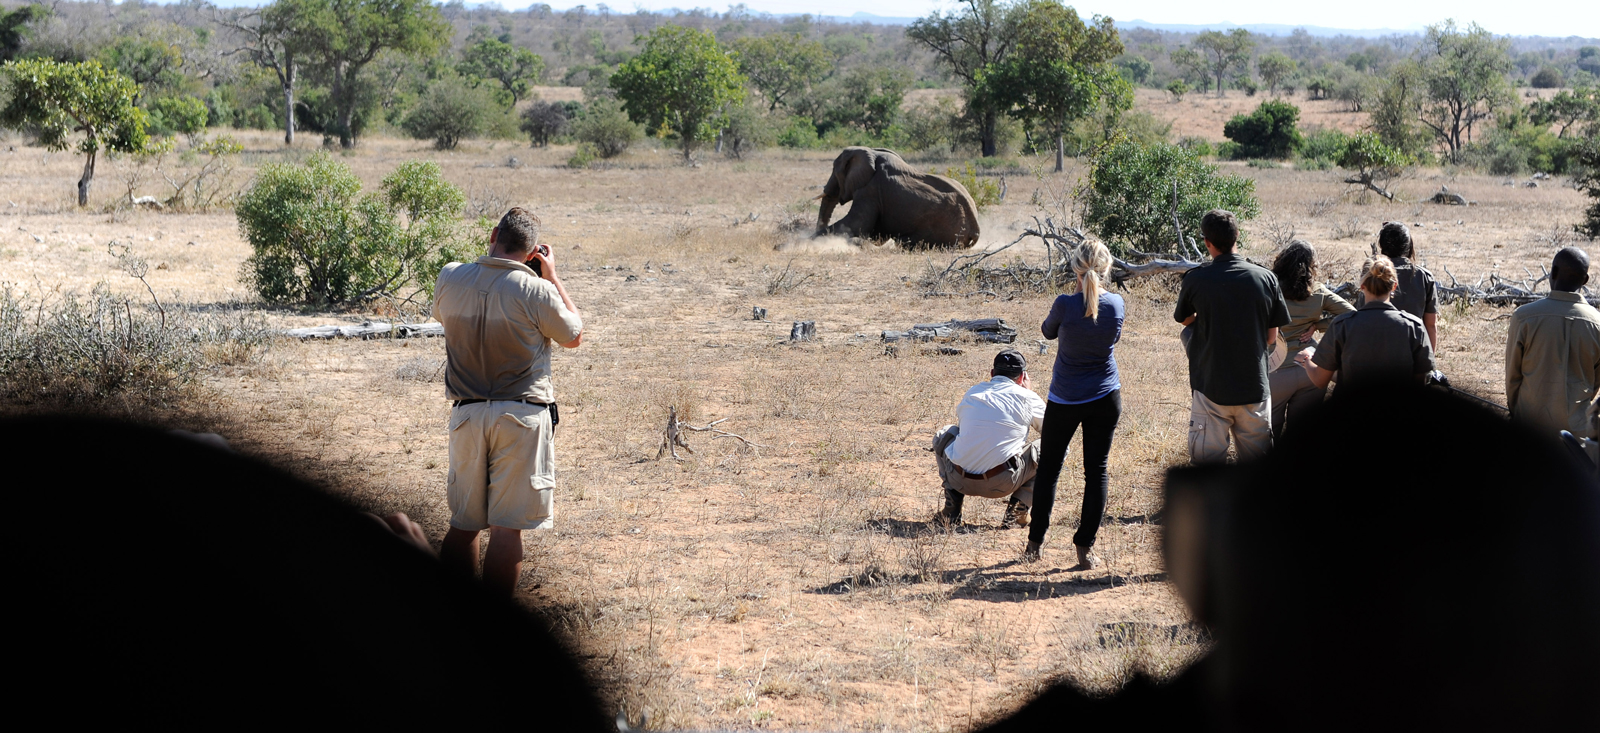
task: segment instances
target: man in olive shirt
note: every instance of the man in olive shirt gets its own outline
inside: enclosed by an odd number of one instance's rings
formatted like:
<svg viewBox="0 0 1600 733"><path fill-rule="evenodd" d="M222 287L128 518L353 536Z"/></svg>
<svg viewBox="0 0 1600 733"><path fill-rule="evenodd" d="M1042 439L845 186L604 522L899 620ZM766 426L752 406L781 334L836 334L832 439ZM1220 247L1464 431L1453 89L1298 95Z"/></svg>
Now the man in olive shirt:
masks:
<svg viewBox="0 0 1600 733"><path fill-rule="evenodd" d="M1550 271L1551 291L1545 298L1519 307L1511 317L1506 348L1506 397L1513 418L1552 438L1564 429L1579 437L1596 437L1591 407L1600 383L1600 312L1586 303L1579 291L1587 283L1590 259L1583 250L1570 246L1556 253Z"/></svg>
<svg viewBox="0 0 1600 733"><path fill-rule="evenodd" d="M491 530L483 572L485 583L508 596L515 588L523 555L520 531L553 527L552 496L555 478L553 443L555 397L550 377L552 344L575 349L581 344L582 320L556 273L549 248L538 244L539 219L520 207L509 210L491 233L489 254L472 263L453 263L442 269L435 291L434 315L444 326L447 353L446 392L453 404L449 422L449 472L446 486L451 525L441 549L441 562L470 576L477 569L479 532Z"/></svg>
<svg viewBox="0 0 1600 733"><path fill-rule="evenodd" d="M1261 459L1271 447L1271 408L1267 357L1277 339L1277 329L1290 321L1278 281L1271 271L1253 264L1234 254L1239 229L1233 213L1214 209L1203 216L1201 228L1212 262L1185 273L1174 315L1177 322L1194 327L1187 347L1192 394L1189 447L1193 464L1224 462L1231 434L1240 461Z"/></svg>

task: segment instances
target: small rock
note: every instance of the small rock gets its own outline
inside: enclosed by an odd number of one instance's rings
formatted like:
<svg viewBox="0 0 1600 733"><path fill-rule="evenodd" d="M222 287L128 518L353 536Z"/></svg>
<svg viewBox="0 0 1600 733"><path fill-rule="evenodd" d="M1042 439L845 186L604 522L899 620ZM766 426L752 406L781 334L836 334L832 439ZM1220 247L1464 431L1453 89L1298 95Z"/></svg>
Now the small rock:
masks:
<svg viewBox="0 0 1600 733"><path fill-rule="evenodd" d="M634 282L639 280L638 275L630 274L625 277L625 282Z"/></svg>
<svg viewBox="0 0 1600 733"><path fill-rule="evenodd" d="M768 310L764 307L756 306L752 308L752 320L759 321L766 321L768 318Z"/></svg>

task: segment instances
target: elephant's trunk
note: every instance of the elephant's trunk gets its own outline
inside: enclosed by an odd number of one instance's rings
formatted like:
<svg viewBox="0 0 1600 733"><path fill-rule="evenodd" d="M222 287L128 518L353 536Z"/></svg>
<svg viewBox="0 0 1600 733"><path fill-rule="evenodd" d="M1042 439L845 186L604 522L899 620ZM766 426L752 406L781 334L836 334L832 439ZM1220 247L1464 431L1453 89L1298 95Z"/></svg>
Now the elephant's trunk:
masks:
<svg viewBox="0 0 1600 733"><path fill-rule="evenodd" d="M821 198L816 234L820 235L825 233L831 221L832 214L839 201L839 195L840 187L836 176L830 176Z"/></svg>

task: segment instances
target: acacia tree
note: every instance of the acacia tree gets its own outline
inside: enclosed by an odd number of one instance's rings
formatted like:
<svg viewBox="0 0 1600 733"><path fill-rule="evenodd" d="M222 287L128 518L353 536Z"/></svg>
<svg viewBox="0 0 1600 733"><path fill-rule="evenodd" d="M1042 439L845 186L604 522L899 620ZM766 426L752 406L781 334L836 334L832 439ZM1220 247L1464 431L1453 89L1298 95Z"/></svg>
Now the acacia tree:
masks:
<svg viewBox="0 0 1600 733"><path fill-rule="evenodd" d="M296 5L278 4L259 10L217 12L216 21L239 36L242 45L224 53L228 55L241 54L260 67L272 71L278 80L284 99L284 112L283 125L286 145L293 145L295 129L294 109L295 105L296 69L294 54L288 43L288 36L296 24L292 14Z"/></svg>
<svg viewBox="0 0 1600 733"><path fill-rule="evenodd" d="M526 49L516 47L504 41L485 37L463 51L462 60L457 69L461 75L480 79L497 81L502 87L500 97L509 96L512 108L531 92L531 82L543 76L546 64L542 57Z"/></svg>
<svg viewBox="0 0 1600 733"><path fill-rule="evenodd" d="M1064 6L1057 0L1027 0L1019 9L1016 49L1005 62L991 66L980 76L978 87L982 94L1000 103L1011 115L1027 123L1045 128L1056 141L1056 172L1064 171L1064 132L1067 126L1091 113L1102 104L1117 114L1132 106L1132 88L1110 62L1124 50L1111 18L1096 16L1091 24L1085 24L1073 8Z"/></svg>
<svg viewBox="0 0 1600 733"><path fill-rule="evenodd" d="M1274 51L1261 56L1257 61L1257 70L1262 80L1267 84L1272 95L1276 96L1279 85L1293 75L1297 67L1297 63L1286 55L1278 51Z"/></svg>
<svg viewBox="0 0 1600 733"><path fill-rule="evenodd" d="M663 25L643 39L643 48L639 54L623 64L611 78L610 84L617 92L630 119L655 131L678 134L685 162L692 162L695 149L720 128L719 121L728 106L743 102L746 82L731 54L709 32L673 25Z"/></svg>
<svg viewBox="0 0 1600 733"><path fill-rule="evenodd" d="M739 38L731 42L741 71L768 103L769 112L790 98L802 95L831 74L834 67L834 57L822 43L806 39L798 33L775 33L764 36Z"/></svg>
<svg viewBox="0 0 1600 733"><path fill-rule="evenodd" d="M1223 95L1224 80L1230 70L1238 67L1247 72L1251 53L1255 45L1255 41L1250 32L1242 28L1234 28L1225 34L1219 31L1210 30L1199 34L1194 41L1194 45L1205 58L1210 72L1214 76L1219 98Z"/></svg>
<svg viewBox="0 0 1600 733"><path fill-rule="evenodd" d="M385 50L417 55L431 54L440 48L450 36L450 27L429 0L277 0L274 11L290 22L285 47L326 77L335 117L331 131L337 133L342 148L354 147L355 135L352 123L359 99L361 72Z"/></svg>
<svg viewBox="0 0 1600 733"><path fill-rule="evenodd" d="M968 113L976 123L982 154L986 158L997 154L997 128L1002 107L979 92L979 77L989 67L1003 63L1009 56L1015 44L1015 5L995 0L962 0L963 9L946 14L935 12L912 23L906 30L907 37L929 48L950 72L964 83Z"/></svg>
<svg viewBox="0 0 1600 733"><path fill-rule="evenodd" d="M1206 57L1199 52L1184 46L1180 46L1170 52L1169 57L1173 64L1184 71L1185 76L1199 83L1203 92L1209 91L1211 83L1210 69Z"/></svg>
<svg viewBox="0 0 1600 733"><path fill-rule="evenodd" d="M93 61L69 64L40 59L7 62L1 66L11 85L11 97L0 113L0 126L15 128L34 127L39 131L39 139L50 151L66 150L74 133L84 135L76 147L85 157L83 172L77 186L79 207L87 205L98 153L102 149L127 153L140 153L148 144L147 113L136 105L140 89L134 81Z"/></svg>
<svg viewBox="0 0 1600 733"><path fill-rule="evenodd" d="M1535 124L1546 125L1559 125L1558 138L1565 138L1569 130L1575 125L1587 125L1591 127L1600 120L1600 91L1592 87L1580 87L1570 90L1563 90L1548 100L1536 101L1529 106L1529 117Z"/></svg>
<svg viewBox="0 0 1600 733"><path fill-rule="evenodd" d="M1404 168L1413 162L1410 157L1400 150L1385 143L1377 134L1370 132L1361 132L1350 137L1335 164L1353 173L1344 183L1359 186L1383 196L1386 200L1393 201L1395 195L1388 190L1389 181L1400 175Z"/></svg>
<svg viewBox="0 0 1600 733"><path fill-rule="evenodd" d="M1452 161L1459 161L1462 150L1471 139L1472 128L1477 122L1491 118L1496 108L1513 100L1506 75L1510 70L1509 40L1497 39L1474 22L1463 32L1452 19L1429 27L1419 50L1420 79L1424 97L1419 118L1447 148Z"/></svg>

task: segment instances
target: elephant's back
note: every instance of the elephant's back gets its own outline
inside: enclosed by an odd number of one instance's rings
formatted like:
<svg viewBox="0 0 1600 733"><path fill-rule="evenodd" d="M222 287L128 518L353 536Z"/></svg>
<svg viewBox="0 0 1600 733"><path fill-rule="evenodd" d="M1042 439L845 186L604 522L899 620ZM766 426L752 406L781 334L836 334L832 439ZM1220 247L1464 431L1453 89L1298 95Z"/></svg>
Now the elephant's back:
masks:
<svg viewBox="0 0 1600 733"><path fill-rule="evenodd" d="M896 230L891 234L912 239L926 245L966 247L976 243L980 234L975 202L963 184L948 177L925 173L902 175L901 181L917 192L919 197L936 202L941 215L934 216L931 221L923 216L903 219L890 228Z"/></svg>

